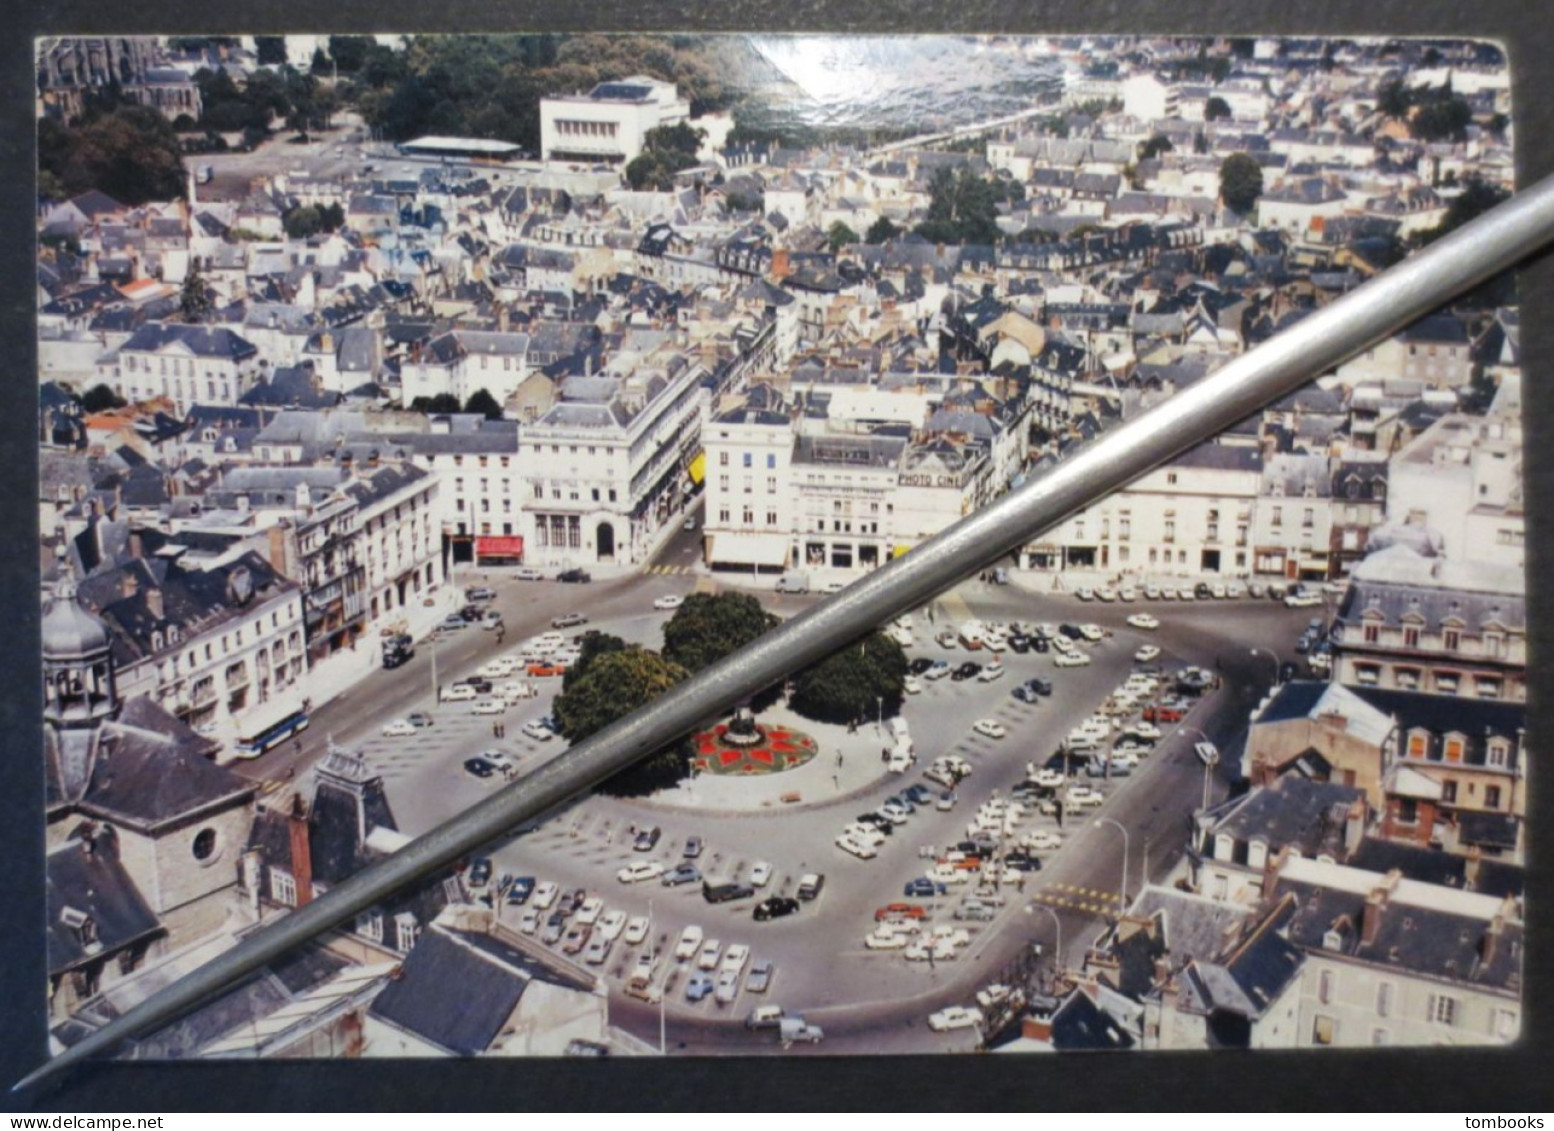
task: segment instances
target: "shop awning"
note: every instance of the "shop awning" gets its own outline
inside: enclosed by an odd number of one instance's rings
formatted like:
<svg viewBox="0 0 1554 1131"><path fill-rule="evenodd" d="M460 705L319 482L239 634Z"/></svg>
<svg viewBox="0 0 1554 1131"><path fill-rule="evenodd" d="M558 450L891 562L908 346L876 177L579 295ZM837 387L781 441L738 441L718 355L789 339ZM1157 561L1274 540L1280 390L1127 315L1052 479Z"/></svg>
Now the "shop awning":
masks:
<svg viewBox="0 0 1554 1131"><path fill-rule="evenodd" d="M897 544L893 547L892 554L892 558L898 558L903 556L911 550L912 546L905 544Z"/></svg>
<svg viewBox="0 0 1554 1131"><path fill-rule="evenodd" d="M480 536L475 539L475 553L477 557L521 557L523 553L524 539L520 536Z"/></svg>
<svg viewBox="0 0 1554 1131"><path fill-rule="evenodd" d="M732 534L720 533L709 538L708 560L712 564L744 566L763 566L785 568L789 557L789 540L786 535L774 534Z"/></svg>
<svg viewBox="0 0 1554 1131"><path fill-rule="evenodd" d="M706 459L705 452L700 452L692 459L688 467L688 473L692 482L699 486L704 481Z"/></svg>

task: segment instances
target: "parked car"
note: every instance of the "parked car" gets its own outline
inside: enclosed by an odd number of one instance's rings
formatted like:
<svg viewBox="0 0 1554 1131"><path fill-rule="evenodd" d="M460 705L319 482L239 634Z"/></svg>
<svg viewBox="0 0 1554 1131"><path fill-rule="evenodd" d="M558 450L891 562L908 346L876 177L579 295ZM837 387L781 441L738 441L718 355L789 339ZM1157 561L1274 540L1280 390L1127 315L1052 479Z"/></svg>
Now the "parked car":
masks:
<svg viewBox="0 0 1554 1131"><path fill-rule="evenodd" d="M951 680L958 682L963 681L977 676L982 669L981 665L975 662L967 661L955 669L951 674Z"/></svg>
<svg viewBox="0 0 1554 1131"><path fill-rule="evenodd" d="M396 719L387 724L382 728L381 733L384 737L398 737L411 736L417 733L417 728L406 719Z"/></svg>
<svg viewBox="0 0 1554 1131"><path fill-rule="evenodd" d="M990 719L981 719L972 728L975 732L988 738L1001 739L1005 737L1007 733L1006 728L996 720Z"/></svg>
<svg viewBox="0 0 1554 1131"><path fill-rule="evenodd" d="M1149 613L1140 612L1129 616L1126 621L1132 627L1145 630L1157 630L1160 626L1160 620Z"/></svg>
<svg viewBox="0 0 1554 1131"><path fill-rule="evenodd" d="M556 580L563 583L591 583L591 574L579 568L573 568L558 573Z"/></svg>
<svg viewBox="0 0 1554 1131"><path fill-rule="evenodd" d="M747 883L730 882L716 885L704 882L703 887L703 897L709 903L719 903L752 897L755 893L754 887Z"/></svg>
<svg viewBox="0 0 1554 1131"><path fill-rule="evenodd" d="M674 610L680 608L683 604L683 597L673 594L657 597L653 603L654 610Z"/></svg>
<svg viewBox="0 0 1554 1131"><path fill-rule="evenodd" d="M698 858L702 854L704 843L702 836L694 835L687 836L683 851L683 856L688 859Z"/></svg>
<svg viewBox="0 0 1554 1131"><path fill-rule="evenodd" d="M653 879L662 876L664 872L663 864L653 861L636 861L620 869L617 874L618 881L624 884L631 884Z"/></svg>
<svg viewBox="0 0 1554 1131"><path fill-rule="evenodd" d="M946 884L926 877L917 877L904 884L903 894L910 898L929 898L946 895L947 890Z"/></svg>
<svg viewBox="0 0 1554 1131"><path fill-rule="evenodd" d="M513 576L516 580L525 581L539 581L543 580L543 575L540 570L530 567L525 567L516 570Z"/></svg>
<svg viewBox="0 0 1554 1131"><path fill-rule="evenodd" d="M582 625L588 622L587 616L579 612L570 612L558 616L552 619L551 624L553 628L560 629Z"/></svg>
<svg viewBox="0 0 1554 1131"><path fill-rule="evenodd" d="M668 887L677 886L687 883L702 883L702 876L698 868L692 864L683 862L662 874L660 881L662 885Z"/></svg>
<svg viewBox="0 0 1554 1131"><path fill-rule="evenodd" d="M769 960L762 960L752 965L751 969L746 979L745 990L750 993L764 993L769 990L775 973L774 963Z"/></svg>
<svg viewBox="0 0 1554 1131"><path fill-rule="evenodd" d="M467 601L476 602L494 600L498 594L492 589L485 586L476 586L467 589L465 593Z"/></svg>
<svg viewBox="0 0 1554 1131"><path fill-rule="evenodd" d="M633 841L633 850L639 852L651 851L657 844L661 836L661 830L657 825L649 828L638 830Z"/></svg>
<svg viewBox="0 0 1554 1131"><path fill-rule="evenodd" d="M478 757L472 757L463 763L464 770L472 776L481 779L491 778L497 772L497 767L486 759Z"/></svg>
<svg viewBox="0 0 1554 1131"><path fill-rule="evenodd" d="M675 947L674 956L677 960L686 961L697 955L703 940L703 930L699 925L690 924L683 929Z"/></svg>
<svg viewBox="0 0 1554 1131"><path fill-rule="evenodd" d="M753 912L753 918L758 921L765 921L783 917L796 913L799 909L799 901L793 898L781 896L771 896L756 905Z"/></svg>
<svg viewBox="0 0 1554 1131"><path fill-rule="evenodd" d="M692 1003L699 1002L714 992L714 981L711 976L704 973L700 973L693 976L687 984L686 993L687 1000Z"/></svg>

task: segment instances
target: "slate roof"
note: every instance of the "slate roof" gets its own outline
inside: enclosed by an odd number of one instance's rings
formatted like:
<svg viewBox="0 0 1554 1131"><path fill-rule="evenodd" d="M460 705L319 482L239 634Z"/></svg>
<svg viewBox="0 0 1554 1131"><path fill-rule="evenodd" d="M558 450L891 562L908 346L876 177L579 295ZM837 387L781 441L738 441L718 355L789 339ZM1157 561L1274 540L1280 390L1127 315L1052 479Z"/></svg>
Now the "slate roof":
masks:
<svg viewBox="0 0 1554 1131"><path fill-rule="evenodd" d="M1364 789L1330 782L1317 782L1298 775L1287 775L1279 778L1273 785L1256 788L1227 808L1209 831L1210 836L1228 835L1238 842L1261 841L1267 845L1270 856L1287 846L1298 850L1302 856L1313 859L1322 855L1341 859L1346 817L1353 803L1364 798Z"/></svg>
<svg viewBox="0 0 1554 1131"><path fill-rule="evenodd" d="M1059 1051L1107 1050L1130 1049L1135 1043L1133 1037L1081 990L1075 989L1060 1006L1052 1018L1051 1043Z"/></svg>
<svg viewBox="0 0 1554 1131"><path fill-rule="evenodd" d="M532 981L544 981L587 992L591 985L564 978L535 957L493 936L456 930L437 923L424 932L404 962L400 974L373 1000L370 1015L454 1055L475 1055L488 1050Z"/></svg>
<svg viewBox="0 0 1554 1131"><path fill-rule="evenodd" d="M234 332L224 327L194 326L174 323L148 322L135 331L121 347L121 352L155 352L163 350L176 343L184 346L196 356L237 360L244 360L258 353L255 346Z"/></svg>
<svg viewBox="0 0 1554 1131"><path fill-rule="evenodd" d="M47 942L49 972L57 974L163 933L160 924L120 862L111 836L98 837L89 850L87 843L74 838L49 850L46 860ZM90 916L95 944L89 950L81 933L67 922L67 911Z"/></svg>

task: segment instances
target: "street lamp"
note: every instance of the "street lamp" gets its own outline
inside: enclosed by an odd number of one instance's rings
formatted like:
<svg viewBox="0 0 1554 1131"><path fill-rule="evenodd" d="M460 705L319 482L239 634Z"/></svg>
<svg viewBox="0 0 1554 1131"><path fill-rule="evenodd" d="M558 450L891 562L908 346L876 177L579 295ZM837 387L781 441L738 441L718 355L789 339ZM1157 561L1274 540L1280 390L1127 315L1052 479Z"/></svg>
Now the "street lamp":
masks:
<svg viewBox="0 0 1554 1131"><path fill-rule="evenodd" d="M1274 666L1274 675L1273 686L1277 687L1281 684L1280 675L1280 662L1276 654L1267 649L1259 647L1253 647L1249 650L1251 654L1255 655L1260 653L1269 657Z"/></svg>
<svg viewBox="0 0 1554 1131"><path fill-rule="evenodd" d="M1204 766L1204 777L1203 800L1201 808L1205 809L1209 807L1211 799L1211 786L1213 769L1218 764L1219 758L1217 746L1213 742L1200 728L1183 724L1178 729L1185 731L1189 731L1199 736L1210 748L1213 752L1211 757L1202 759Z"/></svg>
<svg viewBox="0 0 1554 1131"><path fill-rule="evenodd" d="M1053 921L1056 936L1053 967L1055 975L1060 974L1062 969L1063 954L1061 942L1061 921L1052 908L1044 904L1027 904L1026 913L1030 914L1039 909L1045 912Z"/></svg>
<svg viewBox="0 0 1554 1131"><path fill-rule="evenodd" d="M666 963L663 973L663 983L659 988L660 1056L666 1056L666 1007L665 1003L667 994L668 968ZM647 900L650 936L653 940L653 954L655 967L660 959L659 940L656 921L653 910L653 899Z"/></svg>
<svg viewBox="0 0 1554 1131"><path fill-rule="evenodd" d="M1122 835L1124 848L1122 863L1121 896L1122 896L1121 905L1126 908L1127 902L1127 880L1129 845L1129 838L1127 828L1114 819L1105 817L1097 817L1094 821L1095 827L1110 825L1118 830Z"/></svg>

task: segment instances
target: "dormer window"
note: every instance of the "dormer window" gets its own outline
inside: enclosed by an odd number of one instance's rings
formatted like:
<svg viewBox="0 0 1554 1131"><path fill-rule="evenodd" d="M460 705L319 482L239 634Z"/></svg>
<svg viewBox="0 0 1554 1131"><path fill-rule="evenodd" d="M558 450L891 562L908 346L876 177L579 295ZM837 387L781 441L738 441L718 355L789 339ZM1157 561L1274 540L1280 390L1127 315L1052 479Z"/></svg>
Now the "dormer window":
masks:
<svg viewBox="0 0 1554 1131"><path fill-rule="evenodd" d="M101 948L94 917L89 913L67 905L61 912L60 921L74 936L83 949L89 952Z"/></svg>

